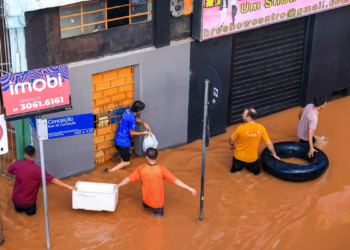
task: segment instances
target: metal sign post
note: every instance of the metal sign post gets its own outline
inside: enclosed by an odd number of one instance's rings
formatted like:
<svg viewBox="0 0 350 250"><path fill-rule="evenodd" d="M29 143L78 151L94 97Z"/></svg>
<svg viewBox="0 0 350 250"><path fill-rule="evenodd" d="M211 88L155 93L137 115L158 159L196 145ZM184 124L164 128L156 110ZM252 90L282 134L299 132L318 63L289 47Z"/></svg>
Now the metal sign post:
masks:
<svg viewBox="0 0 350 250"><path fill-rule="evenodd" d="M207 131L208 103L208 98L209 84L210 82L207 78L205 81L205 87L204 106L203 126L203 136L202 155L202 161L201 180L201 188L200 207L200 220L203 220L203 211L204 193L204 186L205 172L205 168L206 148L206 141L207 143L206 137Z"/></svg>
<svg viewBox="0 0 350 250"><path fill-rule="evenodd" d="M45 164L44 155L43 138L39 138L40 156L41 165L42 181L43 190L44 206L45 215L46 233L47 245L47 249L50 249L50 236L49 225L48 210L47 197L46 178ZM38 116L38 118L39 124L41 120Z"/></svg>
<svg viewBox="0 0 350 250"><path fill-rule="evenodd" d="M71 116L54 118L48 119L43 119L39 116L38 118L33 117L29 119L31 125L39 141L42 178L44 203L46 228L47 248L50 249L50 233L49 229L48 206L47 196L45 162L43 142L46 140L71 136L89 134L94 132L94 122L92 112L87 114L75 115Z"/></svg>
<svg viewBox="0 0 350 250"><path fill-rule="evenodd" d="M203 220L203 213L204 191L205 169L206 146L207 148L209 145L210 133L208 108L210 107L211 110L214 110L220 106L222 98L222 85L219 77L216 70L206 65L202 65L196 72L197 82L197 89L200 97L203 102L204 100L204 106L203 129L203 136L202 159L201 186L200 209L200 220Z"/></svg>

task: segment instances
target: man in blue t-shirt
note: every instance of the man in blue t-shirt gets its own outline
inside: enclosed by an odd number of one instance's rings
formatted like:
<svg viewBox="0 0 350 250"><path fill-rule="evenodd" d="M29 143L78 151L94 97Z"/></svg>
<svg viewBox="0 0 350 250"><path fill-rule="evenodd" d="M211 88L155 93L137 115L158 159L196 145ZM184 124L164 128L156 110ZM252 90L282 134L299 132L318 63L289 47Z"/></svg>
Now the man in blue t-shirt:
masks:
<svg viewBox="0 0 350 250"><path fill-rule="evenodd" d="M132 136L146 135L150 133L151 130L148 124L144 122L140 119L135 117L143 111L145 107L144 103L140 101L136 101L132 106L131 109L127 109L124 113L119 124L115 139L115 146L121 157L121 162L113 168L108 170L107 168L101 173L114 172L123 168L130 165L130 161L131 153L130 151ZM136 123L143 124L148 131L142 132L136 132Z"/></svg>

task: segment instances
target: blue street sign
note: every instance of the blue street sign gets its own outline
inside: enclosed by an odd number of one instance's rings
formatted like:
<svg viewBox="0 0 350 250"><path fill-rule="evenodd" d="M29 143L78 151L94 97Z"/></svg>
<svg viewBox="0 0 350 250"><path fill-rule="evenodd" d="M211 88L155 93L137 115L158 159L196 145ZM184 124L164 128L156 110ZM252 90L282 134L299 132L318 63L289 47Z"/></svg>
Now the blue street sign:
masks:
<svg viewBox="0 0 350 250"><path fill-rule="evenodd" d="M47 125L48 139L52 139L71 136L89 134L94 132L94 122L93 113L88 113L90 114L86 114L71 116L57 118L47 119Z"/></svg>
<svg viewBox="0 0 350 250"><path fill-rule="evenodd" d="M123 115L123 114L126 110L128 108L120 108L122 109L113 110L112 115L114 117L119 115Z"/></svg>
<svg viewBox="0 0 350 250"><path fill-rule="evenodd" d="M32 117L28 118L28 120L30 124L36 135L37 135L37 122L36 117Z"/></svg>

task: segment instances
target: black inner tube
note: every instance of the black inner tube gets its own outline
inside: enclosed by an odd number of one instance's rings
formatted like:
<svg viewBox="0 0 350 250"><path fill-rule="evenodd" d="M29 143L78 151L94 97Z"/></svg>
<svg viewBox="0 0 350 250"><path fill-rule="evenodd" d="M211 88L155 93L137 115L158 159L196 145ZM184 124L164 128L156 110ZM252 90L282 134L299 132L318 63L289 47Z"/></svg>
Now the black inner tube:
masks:
<svg viewBox="0 0 350 250"><path fill-rule="evenodd" d="M309 164L293 164L281 161L274 158L268 148L264 149L261 156L261 164L264 170L265 170L273 176L283 180L295 182L303 182L313 180L320 176L328 169L329 163L328 157L324 153L324 152L317 148L314 148L319 152L315 152L313 158L308 158L309 145L295 142L282 142L274 144L274 147L277 155L281 158L291 158L293 157L302 159L307 161Z"/></svg>

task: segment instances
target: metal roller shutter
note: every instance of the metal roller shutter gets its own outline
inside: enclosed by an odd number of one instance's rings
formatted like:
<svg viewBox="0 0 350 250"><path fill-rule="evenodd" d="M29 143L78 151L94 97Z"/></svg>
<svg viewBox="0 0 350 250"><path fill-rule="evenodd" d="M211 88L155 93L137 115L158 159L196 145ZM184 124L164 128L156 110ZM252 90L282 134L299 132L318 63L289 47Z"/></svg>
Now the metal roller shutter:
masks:
<svg viewBox="0 0 350 250"><path fill-rule="evenodd" d="M235 35L233 47L233 74L231 86L229 114L229 125L236 124L242 122L242 113L244 108L252 107L257 109L259 117L265 116L274 113L294 107L299 106L299 96L301 81L303 58L306 30L307 22L307 18L299 18L299 19L288 21L241 33Z"/></svg>

